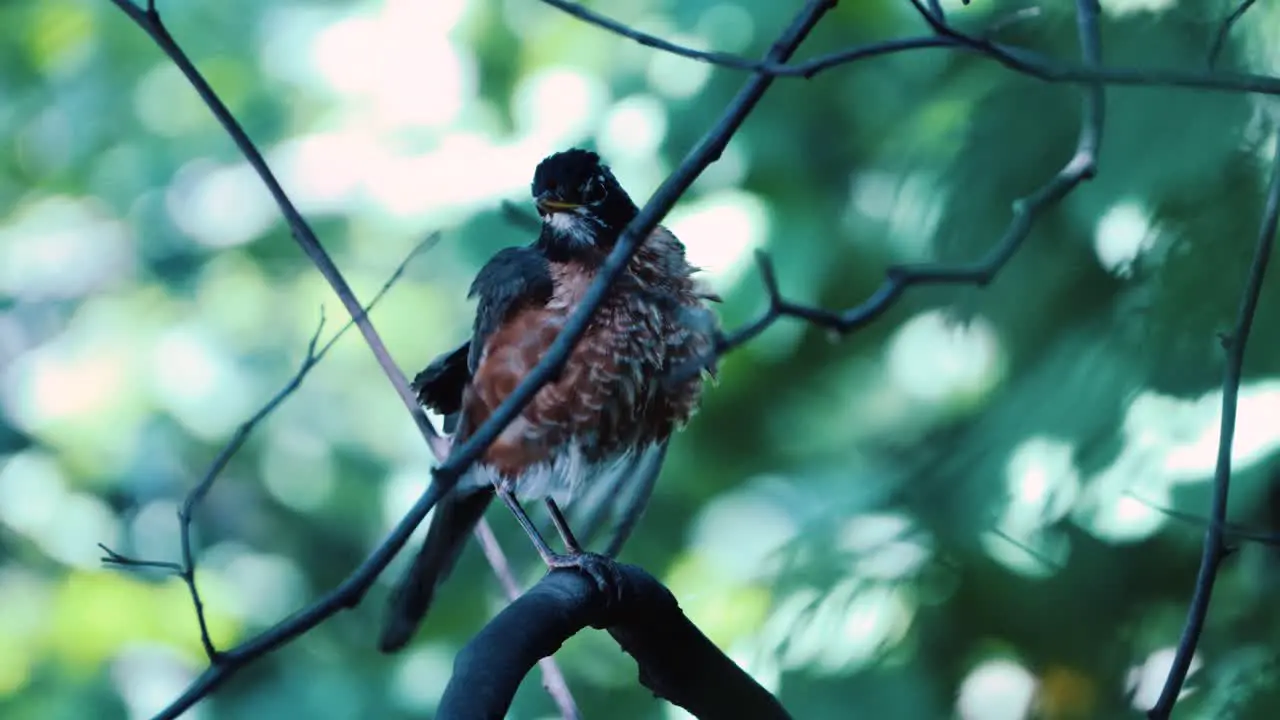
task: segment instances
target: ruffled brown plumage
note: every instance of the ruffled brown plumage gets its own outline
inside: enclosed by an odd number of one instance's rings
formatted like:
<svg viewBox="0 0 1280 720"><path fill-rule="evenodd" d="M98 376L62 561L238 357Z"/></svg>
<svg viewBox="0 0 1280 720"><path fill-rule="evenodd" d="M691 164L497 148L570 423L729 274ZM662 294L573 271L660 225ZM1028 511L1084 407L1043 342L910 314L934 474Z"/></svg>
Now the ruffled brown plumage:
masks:
<svg viewBox="0 0 1280 720"><path fill-rule="evenodd" d="M706 306L680 244L666 229L658 228L642 245L570 356L560 377L545 385L488 450L480 462L493 468L502 478L515 478L533 464L549 462L553 453L569 442L578 442L586 459L596 461L638 445L661 441L691 416L698 404L703 378L696 377L670 388L661 382L668 369L702 356L713 347L714 316ZM574 261L550 263L555 291L546 306L520 308L488 338L463 402L460 435L480 425L529 373L551 345L595 277L595 268ZM688 323L688 312L711 319L709 323Z"/></svg>

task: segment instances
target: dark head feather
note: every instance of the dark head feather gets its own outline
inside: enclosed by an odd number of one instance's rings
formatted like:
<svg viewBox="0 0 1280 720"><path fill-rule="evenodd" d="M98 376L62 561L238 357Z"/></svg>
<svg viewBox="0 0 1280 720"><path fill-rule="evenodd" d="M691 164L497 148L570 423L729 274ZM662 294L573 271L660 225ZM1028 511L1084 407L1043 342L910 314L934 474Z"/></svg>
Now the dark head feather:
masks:
<svg viewBox="0 0 1280 720"><path fill-rule="evenodd" d="M603 166L597 154L586 149L575 148L550 155L540 162L535 171L531 189L535 198L547 193L563 192L581 189L592 179L600 175L602 170L607 171L607 167Z"/></svg>
<svg viewBox="0 0 1280 720"><path fill-rule="evenodd" d="M620 233L639 210L612 173L596 153L581 148L574 148L547 156L536 168L531 186L532 193L544 222L538 245L549 257L586 259L601 257L611 249Z"/></svg>

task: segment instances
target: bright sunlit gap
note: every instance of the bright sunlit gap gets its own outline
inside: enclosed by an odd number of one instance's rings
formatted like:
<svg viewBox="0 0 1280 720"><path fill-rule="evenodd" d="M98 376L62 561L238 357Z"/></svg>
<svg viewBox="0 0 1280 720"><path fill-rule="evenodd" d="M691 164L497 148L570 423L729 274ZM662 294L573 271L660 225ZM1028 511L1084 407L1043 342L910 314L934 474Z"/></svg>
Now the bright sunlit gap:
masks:
<svg viewBox="0 0 1280 720"><path fill-rule="evenodd" d="M1114 542L1130 542L1145 539L1162 528L1169 518L1159 509L1169 507L1173 489L1179 486L1209 482L1215 470L1221 419L1221 389L1190 399L1175 398L1147 390L1133 398L1126 412L1122 432L1123 443L1117 458L1087 481L1074 521L1097 537ZM1280 450L1280 426L1274 420L1280 417L1280 379L1242 383L1238 400L1235 438L1232 447L1233 472L1240 474ZM1234 489L1237 499L1250 490L1237 482Z"/></svg>
<svg viewBox="0 0 1280 720"><path fill-rule="evenodd" d="M900 172L870 169L860 169L853 177L850 193L850 210L854 213L882 224L886 232L872 238L855 238L860 242L874 239L903 258L919 258L929 248L941 219L946 196L935 175L927 172L904 174Z"/></svg>
<svg viewBox="0 0 1280 720"><path fill-rule="evenodd" d="M1074 464L1073 446L1059 439L1033 436L1020 443L1010 456L1006 472L1007 501L993 529L982 536L983 546L993 558L1014 572L1031 577L1043 577L1055 571L1065 563L1070 547L1068 538L1059 530L1050 527L1070 511L1080 491L1080 478Z"/></svg>
<svg viewBox="0 0 1280 720"><path fill-rule="evenodd" d="M984 318L976 317L964 322L954 321L942 310L932 310L920 314L906 322L895 331L886 351L886 366L890 377L900 389L918 403L936 411L962 410L981 400L1001 379L1004 367L1003 353L995 326Z"/></svg>
<svg viewBox="0 0 1280 720"><path fill-rule="evenodd" d="M1122 18L1130 15L1142 13L1155 13L1167 11L1176 6L1176 0L1100 0L1100 6L1104 13L1114 18Z"/></svg>
<svg viewBox="0 0 1280 720"><path fill-rule="evenodd" d="M781 598L761 633L764 638L772 638L776 644L764 647L778 656L782 668L789 670L803 669L819 675L840 675L855 671L878 658L881 653L901 641L910 629L916 610L911 591L902 584L883 584L846 576L828 589L800 588Z"/></svg>
<svg viewBox="0 0 1280 720"><path fill-rule="evenodd" d="M29 301L77 298L131 278L135 267L135 250L129 229L109 212L103 204L91 199L52 196L28 198L9 213L0 227L0 293Z"/></svg>
<svg viewBox="0 0 1280 720"><path fill-rule="evenodd" d="M955 710L962 720L1024 720L1030 717L1038 682L1035 676L1022 665L1012 660L998 659L987 661L972 669L961 684Z"/></svg>
<svg viewBox="0 0 1280 720"><path fill-rule="evenodd" d="M673 210L666 224L686 246L687 256L692 264L703 269L703 276L715 291L727 291L752 264L753 251L762 246L769 233L769 217L766 203L754 194L738 190L723 190L683 203Z"/></svg>
<svg viewBox="0 0 1280 720"><path fill-rule="evenodd" d="M1120 277L1129 277L1132 273L1134 264L1143 253L1151 248L1155 241L1156 232L1152 226L1148 212L1141 203L1134 201L1118 202L1108 209L1097 222L1094 241L1096 253L1100 263L1106 270Z"/></svg>
<svg viewBox="0 0 1280 720"><path fill-rule="evenodd" d="M225 248L244 244L256 239L280 221L279 210L255 173L246 162L238 161L228 165L218 165L207 160L198 159L186 163L175 175L166 193L166 206L172 221L198 243L215 248Z"/></svg>
<svg viewBox="0 0 1280 720"><path fill-rule="evenodd" d="M1144 712L1153 707L1158 700L1174 660L1176 649L1171 646L1154 651L1142 662L1130 668L1126 677L1125 686L1131 700L1131 707L1135 710ZM1204 663L1198 653L1192 657L1187 677L1189 682L1178 697L1183 698L1195 691L1190 682Z"/></svg>
<svg viewBox="0 0 1280 720"><path fill-rule="evenodd" d="M201 554L197 574L207 605L226 615L246 621L248 625L260 628L270 626L297 609L313 596L314 589L294 558L278 554L258 551L238 541L224 541L211 546Z"/></svg>
<svg viewBox="0 0 1280 720"><path fill-rule="evenodd" d="M390 683L392 695L400 706L407 710L417 713L435 710L451 676L456 649L439 643L410 648L401 657Z"/></svg>
<svg viewBox="0 0 1280 720"><path fill-rule="evenodd" d="M197 670L195 666L184 661L183 657L172 648L158 643L132 643L122 648L112 661L110 669L112 679L129 710L131 718L153 717L163 709L194 680ZM182 715L197 720L208 715L206 707L198 705Z"/></svg>
<svg viewBox="0 0 1280 720"><path fill-rule="evenodd" d="M120 523L112 509L96 495L70 490L65 475L53 457L41 451L32 450L11 456L0 468L0 521L32 541L48 556L59 562L76 567L97 569L100 565L100 553L95 543L117 544L121 535Z"/></svg>

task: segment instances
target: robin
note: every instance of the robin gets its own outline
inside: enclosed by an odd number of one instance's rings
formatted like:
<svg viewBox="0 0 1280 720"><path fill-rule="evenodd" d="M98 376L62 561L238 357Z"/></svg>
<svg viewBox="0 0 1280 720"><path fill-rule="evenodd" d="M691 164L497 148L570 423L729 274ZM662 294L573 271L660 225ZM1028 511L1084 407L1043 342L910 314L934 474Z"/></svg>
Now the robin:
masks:
<svg viewBox="0 0 1280 720"><path fill-rule="evenodd" d="M544 386L438 504L422 548L393 591L379 646L383 652L395 652L409 641L428 610L438 585L448 576L470 534L496 494L513 510L549 567L582 567L588 556L574 539L558 507L591 488L622 487L630 477L658 474L670 436L690 418L700 402L703 374L672 383L667 377L671 370L710 356L719 326L706 301L719 299L702 288L679 240L661 225L648 235L611 289L557 378ZM502 249L478 272L467 296L479 300L470 340L435 360L413 382L422 406L443 414L456 444L466 440L535 367L579 304L611 250L639 209L596 153L572 149L546 157L535 170L531 190L542 223L539 237L531 245ZM519 500L544 500L568 553L554 553L529 522Z"/></svg>

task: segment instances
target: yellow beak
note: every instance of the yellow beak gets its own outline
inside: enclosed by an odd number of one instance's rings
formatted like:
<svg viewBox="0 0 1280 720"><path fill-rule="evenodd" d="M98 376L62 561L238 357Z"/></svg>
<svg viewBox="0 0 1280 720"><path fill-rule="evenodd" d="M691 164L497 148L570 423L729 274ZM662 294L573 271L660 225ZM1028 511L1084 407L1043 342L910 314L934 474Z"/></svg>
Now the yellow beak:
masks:
<svg viewBox="0 0 1280 720"><path fill-rule="evenodd" d="M578 204L543 198L536 199L537 208L545 214L561 211L571 210L581 206Z"/></svg>

